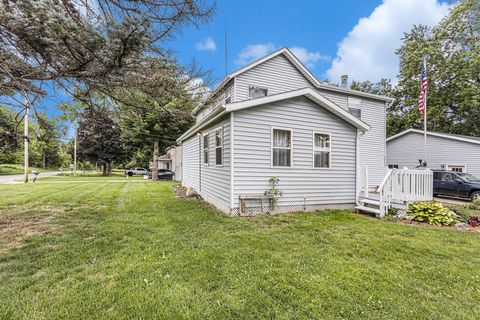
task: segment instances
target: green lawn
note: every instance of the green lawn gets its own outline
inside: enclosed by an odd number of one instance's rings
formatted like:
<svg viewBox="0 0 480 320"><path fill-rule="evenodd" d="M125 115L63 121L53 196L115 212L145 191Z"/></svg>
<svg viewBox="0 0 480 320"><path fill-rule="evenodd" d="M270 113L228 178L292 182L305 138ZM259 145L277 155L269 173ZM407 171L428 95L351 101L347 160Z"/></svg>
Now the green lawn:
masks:
<svg viewBox="0 0 480 320"><path fill-rule="evenodd" d="M15 164L0 164L0 175L24 174L24 169L23 165ZM30 167L30 173L32 170L36 170L40 172L45 172L58 171L58 169L46 169L35 167Z"/></svg>
<svg viewBox="0 0 480 320"><path fill-rule="evenodd" d="M56 183L41 180L33 185L0 185L0 319L237 319L246 318L311 319L318 318L355 319L480 319L480 234L396 224L377 220L345 211L330 211L248 219L221 215L200 201L176 199L171 189L172 183L124 182Z"/></svg>

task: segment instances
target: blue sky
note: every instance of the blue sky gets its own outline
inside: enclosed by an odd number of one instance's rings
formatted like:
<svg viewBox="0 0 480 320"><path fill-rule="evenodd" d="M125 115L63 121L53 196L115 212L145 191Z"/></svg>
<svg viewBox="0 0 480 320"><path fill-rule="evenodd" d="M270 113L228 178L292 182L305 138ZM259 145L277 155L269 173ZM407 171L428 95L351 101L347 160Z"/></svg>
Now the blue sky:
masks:
<svg viewBox="0 0 480 320"><path fill-rule="evenodd" d="M328 79L333 82L339 82L340 74L348 74L350 79L378 81L382 78L390 78L395 84L395 77L398 71L398 59L394 51L400 46L403 33L409 31L414 24L434 25L448 13L448 4L438 0L347 0L340 1L310 0L255 0L217 0L216 13L212 20L196 29L192 27L184 28L174 41L166 42L166 46L174 51L177 58L183 64L190 64L193 60L205 70L211 70L215 84L225 76L224 39L225 23L227 28L228 73L280 47L288 46L320 80ZM44 102L48 114L58 114L55 105L68 98L58 91L55 97Z"/></svg>
<svg viewBox="0 0 480 320"><path fill-rule="evenodd" d="M394 80L398 70L398 60L393 52L400 46L403 32L409 31L414 24L435 25L447 12L449 7L446 3L435 0L364 0L322 1L316 0L286 1L218 0L216 14L212 21L199 30L187 29L169 47L176 51L181 63L187 63L194 59L205 68L212 70L214 77L218 82L225 74L224 41L225 22L227 27L228 67L229 72L277 48L286 46L295 49L294 52L320 80L327 79L337 83L341 74L350 74L350 79L378 81L383 77Z"/></svg>
<svg viewBox="0 0 480 320"><path fill-rule="evenodd" d="M216 14L212 21L198 30L193 29L185 30L170 47L178 53L179 60L183 63L187 63L194 59L207 69L211 69L217 81L225 75L224 40L225 22L227 28L228 68L229 73L249 61L239 58L239 54L250 45L264 45L271 50L277 47L302 47L321 56L314 63L309 65L310 69L320 78L325 78L324 74L330 65L331 58L335 57L338 42L355 26L359 18L370 14L381 2L377 0L317 1L313 0L297 1L219 0L217 4ZM199 51L199 43L205 43L207 39L213 40L216 45L216 49L206 47Z"/></svg>

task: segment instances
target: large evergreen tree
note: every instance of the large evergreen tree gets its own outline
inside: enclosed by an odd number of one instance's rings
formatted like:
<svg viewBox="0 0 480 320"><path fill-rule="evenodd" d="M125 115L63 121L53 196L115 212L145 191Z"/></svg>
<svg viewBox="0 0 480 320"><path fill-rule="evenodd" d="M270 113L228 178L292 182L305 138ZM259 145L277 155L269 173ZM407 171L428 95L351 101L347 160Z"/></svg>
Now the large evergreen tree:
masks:
<svg viewBox="0 0 480 320"><path fill-rule="evenodd" d="M130 148L130 154L136 151L140 151L152 160L152 180L157 180L158 160L161 151L170 146L176 144L175 140L193 124L193 118L190 113L193 108L194 101L183 91L183 99L179 93L175 97L171 96L165 96L165 101L161 104L156 101L143 96L137 96L135 99L138 107L134 109L130 108L125 108L122 113L122 123L125 138Z"/></svg>
<svg viewBox="0 0 480 320"><path fill-rule="evenodd" d="M122 133L120 127L113 119L113 112L104 106L98 106L94 108L89 106L83 112L78 124L77 135L78 151L77 149L78 159L80 160L100 163L103 168L103 175L111 175L114 161L121 161L125 158L124 145L121 138Z"/></svg>

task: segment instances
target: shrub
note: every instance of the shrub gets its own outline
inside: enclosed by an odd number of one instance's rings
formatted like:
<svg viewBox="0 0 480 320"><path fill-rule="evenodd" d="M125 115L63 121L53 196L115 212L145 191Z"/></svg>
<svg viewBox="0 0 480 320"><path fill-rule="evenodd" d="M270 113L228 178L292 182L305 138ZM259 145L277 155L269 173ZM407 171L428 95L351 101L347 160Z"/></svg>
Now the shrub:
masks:
<svg viewBox="0 0 480 320"><path fill-rule="evenodd" d="M477 206L480 206L480 197L478 197L473 200L473 204Z"/></svg>
<svg viewBox="0 0 480 320"><path fill-rule="evenodd" d="M458 220L455 213L447 208L443 207L442 203L426 202L419 202L409 206L408 213L409 215L414 216L414 220L428 223L434 225L452 225L458 222Z"/></svg>

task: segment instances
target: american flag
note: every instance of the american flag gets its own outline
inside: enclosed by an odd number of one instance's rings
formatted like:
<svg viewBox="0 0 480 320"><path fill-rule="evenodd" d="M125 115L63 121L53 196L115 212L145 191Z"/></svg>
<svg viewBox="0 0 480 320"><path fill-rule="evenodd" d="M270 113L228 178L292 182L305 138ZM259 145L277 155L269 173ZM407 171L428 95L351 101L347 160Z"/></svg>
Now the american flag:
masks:
<svg viewBox="0 0 480 320"><path fill-rule="evenodd" d="M426 65L426 61L424 58L421 74L421 91L418 102L418 106L420 114L423 115L425 111L426 107L427 89L428 83L427 78Z"/></svg>

